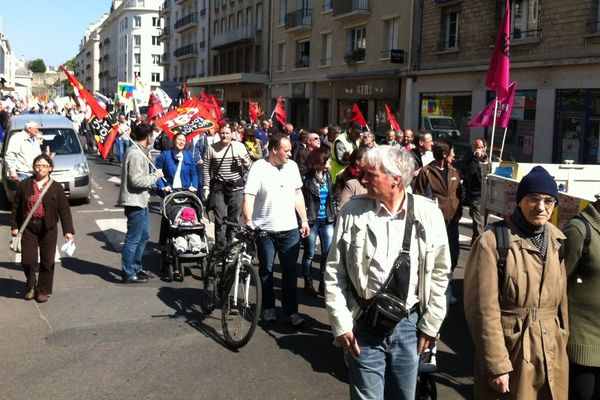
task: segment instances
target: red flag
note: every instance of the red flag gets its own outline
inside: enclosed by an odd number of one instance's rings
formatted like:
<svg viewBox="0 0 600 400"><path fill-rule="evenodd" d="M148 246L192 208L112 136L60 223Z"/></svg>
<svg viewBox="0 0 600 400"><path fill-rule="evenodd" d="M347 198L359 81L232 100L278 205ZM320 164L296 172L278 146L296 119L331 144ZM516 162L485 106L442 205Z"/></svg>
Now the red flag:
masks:
<svg viewBox="0 0 600 400"><path fill-rule="evenodd" d="M497 98L503 98L507 97L509 82L509 76L510 62L509 58L510 42L510 7L509 0L506 0L505 11L495 44L485 82L485 85L492 90L495 90Z"/></svg>
<svg viewBox="0 0 600 400"><path fill-rule="evenodd" d="M204 92L200 92L200 100L203 104L211 113L216 121L221 121L223 118L221 110L221 106L219 102L215 97Z"/></svg>
<svg viewBox="0 0 600 400"><path fill-rule="evenodd" d="M508 124L511 114L517 84L515 80L509 87L508 92L506 97L502 99L498 99L498 104L496 116L496 126L506 128ZM474 117L467 127L473 127L480 126L485 127L493 125L493 118L496 99L493 99L481 112Z"/></svg>
<svg viewBox="0 0 600 400"><path fill-rule="evenodd" d="M154 94L155 93L150 93L150 98L149 96L147 115L148 113L148 122L151 122L161 114L165 111L160 101Z"/></svg>
<svg viewBox="0 0 600 400"><path fill-rule="evenodd" d="M352 116L350 120L350 124L354 123L358 123L359 124L364 128L368 128L367 124L359 108L356 103L353 103L352 110Z"/></svg>
<svg viewBox="0 0 600 400"><path fill-rule="evenodd" d="M386 111L387 115L390 125L391 128L396 131L400 131L401 129L400 125L397 121L395 117L391 111L387 104L385 104Z"/></svg>
<svg viewBox="0 0 600 400"><path fill-rule="evenodd" d="M274 109L273 114L275 118L275 121L279 122L280 126L279 129L282 133L284 131L284 127L286 124L286 113L285 109L283 105L283 100L282 96L279 96L277 102L277 103Z"/></svg>
<svg viewBox="0 0 600 400"><path fill-rule="evenodd" d="M118 123L113 121L109 113L99 105L97 101L81 83L62 65L60 68L64 72L73 87L75 94L79 99L80 103L84 105L86 118L91 129L99 151L103 158L107 158L117 134Z"/></svg>
<svg viewBox="0 0 600 400"><path fill-rule="evenodd" d="M184 101L186 101L190 99L190 92L189 90L186 82L184 82L182 90L183 91Z"/></svg>
<svg viewBox="0 0 600 400"><path fill-rule="evenodd" d="M167 113L167 114L156 120L156 124L168 134L172 139L177 133L182 133L186 135L186 142L190 142L196 134L219 128L219 124L210 112L199 99L193 97L177 108Z"/></svg>
<svg viewBox="0 0 600 400"><path fill-rule="evenodd" d="M249 111L250 123L253 124L257 122L259 117L259 106L258 102L254 102L250 101L249 104Z"/></svg>

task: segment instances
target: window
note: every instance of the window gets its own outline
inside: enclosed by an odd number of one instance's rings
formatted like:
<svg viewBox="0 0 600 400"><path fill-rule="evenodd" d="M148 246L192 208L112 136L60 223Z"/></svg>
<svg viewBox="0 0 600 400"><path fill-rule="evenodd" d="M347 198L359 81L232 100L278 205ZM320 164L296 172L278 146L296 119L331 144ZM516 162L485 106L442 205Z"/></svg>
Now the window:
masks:
<svg viewBox="0 0 600 400"><path fill-rule="evenodd" d="M351 63L365 60L366 40L366 27L360 27L348 30L347 37L347 42L345 58L347 63Z"/></svg>
<svg viewBox="0 0 600 400"><path fill-rule="evenodd" d="M243 26L243 15L242 11L238 11L237 14L237 26L238 28Z"/></svg>
<svg viewBox="0 0 600 400"><path fill-rule="evenodd" d="M260 45L257 45L255 49L255 72L260 72L262 68L262 50Z"/></svg>
<svg viewBox="0 0 600 400"><path fill-rule="evenodd" d="M226 24L226 20L227 19L223 18L222 17L220 26L220 30L223 34L224 31L225 33L227 29Z"/></svg>
<svg viewBox="0 0 600 400"><path fill-rule="evenodd" d="M320 66L327 66L331 65L332 51L332 33L321 34L321 55Z"/></svg>
<svg viewBox="0 0 600 400"><path fill-rule="evenodd" d="M151 74L151 81L154 82L160 82L160 73L154 72L152 73Z"/></svg>
<svg viewBox="0 0 600 400"><path fill-rule="evenodd" d="M256 30L262 30L263 26L263 10L262 3L257 3L256 6Z"/></svg>
<svg viewBox="0 0 600 400"><path fill-rule="evenodd" d="M161 21L160 17L152 17L152 26L155 27L160 27L161 25Z"/></svg>
<svg viewBox="0 0 600 400"><path fill-rule="evenodd" d="M459 44L458 42L459 24L459 10L453 7L449 7L442 10L441 33L441 42L439 48L440 51L457 49Z"/></svg>
<svg viewBox="0 0 600 400"><path fill-rule="evenodd" d="M135 35L133 36L134 40L134 45L136 46L140 46L141 44L141 35Z"/></svg>
<svg viewBox="0 0 600 400"><path fill-rule="evenodd" d="M511 23L512 31L512 39L516 40L523 39L533 38L537 37L539 32L538 23L539 7L538 0L513 0L511 13L512 19Z"/></svg>
<svg viewBox="0 0 600 400"><path fill-rule="evenodd" d="M160 41L159 36L152 36L152 45L160 45Z"/></svg>
<svg viewBox="0 0 600 400"><path fill-rule="evenodd" d="M230 30L231 30L235 29L234 14L230 14L228 18L228 25Z"/></svg>
<svg viewBox="0 0 600 400"><path fill-rule="evenodd" d="M133 17L134 23L134 27L138 28L141 27L141 16L135 16Z"/></svg>
<svg viewBox="0 0 600 400"><path fill-rule="evenodd" d="M278 44L277 62L276 69L278 71L284 71L285 69L285 42L283 42Z"/></svg>
<svg viewBox="0 0 600 400"><path fill-rule="evenodd" d="M324 0L323 3L323 12L330 11L333 9L333 0Z"/></svg>
<svg viewBox="0 0 600 400"><path fill-rule="evenodd" d="M252 28L252 8L250 7L249 6L246 10L246 28L247 26L249 30L250 29Z"/></svg>
<svg viewBox="0 0 600 400"><path fill-rule="evenodd" d="M399 31L399 18L392 19L384 20L384 45L382 57L386 58L390 58L392 48L393 49L398 49Z"/></svg>
<svg viewBox="0 0 600 400"><path fill-rule="evenodd" d="M134 53L134 63L136 64L140 64L141 62L141 57L140 53Z"/></svg>
<svg viewBox="0 0 600 400"><path fill-rule="evenodd" d="M286 16L287 10L287 0L280 0L279 19L279 25L281 26L285 25Z"/></svg>
<svg viewBox="0 0 600 400"><path fill-rule="evenodd" d="M215 35L219 33L219 23L218 21L214 21L213 31L213 35L214 33Z"/></svg>
<svg viewBox="0 0 600 400"><path fill-rule="evenodd" d="M296 42L296 57L295 68L308 68L310 65L310 40L304 40Z"/></svg>
<svg viewBox="0 0 600 400"><path fill-rule="evenodd" d="M160 64L161 60L161 55L157 54L152 54L153 64L158 65Z"/></svg>

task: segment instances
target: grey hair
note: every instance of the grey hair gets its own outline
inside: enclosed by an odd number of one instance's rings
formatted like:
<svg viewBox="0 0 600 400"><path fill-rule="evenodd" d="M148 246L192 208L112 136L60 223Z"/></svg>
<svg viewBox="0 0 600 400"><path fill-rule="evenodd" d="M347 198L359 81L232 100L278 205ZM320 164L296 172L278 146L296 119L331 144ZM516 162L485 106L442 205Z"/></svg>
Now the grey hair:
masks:
<svg viewBox="0 0 600 400"><path fill-rule="evenodd" d="M392 146L386 145L380 145L367 151L364 158L365 167L372 167L379 168L388 175L394 177L400 177L405 188L409 186L412 180L415 167L414 157L408 152Z"/></svg>
<svg viewBox="0 0 600 400"><path fill-rule="evenodd" d="M39 128L39 124L35 121L29 121L25 123L24 127L25 129L34 128Z"/></svg>

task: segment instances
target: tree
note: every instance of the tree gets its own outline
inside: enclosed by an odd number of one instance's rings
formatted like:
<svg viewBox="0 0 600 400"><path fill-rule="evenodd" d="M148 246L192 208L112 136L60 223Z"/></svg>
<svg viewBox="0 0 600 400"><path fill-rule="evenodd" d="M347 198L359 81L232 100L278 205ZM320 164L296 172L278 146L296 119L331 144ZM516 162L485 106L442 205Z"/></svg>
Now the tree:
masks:
<svg viewBox="0 0 600 400"><path fill-rule="evenodd" d="M45 73L46 71L46 66L43 60L41 59L35 59L28 64L28 68L34 73Z"/></svg>
<svg viewBox="0 0 600 400"><path fill-rule="evenodd" d="M75 71L77 66L77 64L75 60L75 58L63 62L68 71Z"/></svg>

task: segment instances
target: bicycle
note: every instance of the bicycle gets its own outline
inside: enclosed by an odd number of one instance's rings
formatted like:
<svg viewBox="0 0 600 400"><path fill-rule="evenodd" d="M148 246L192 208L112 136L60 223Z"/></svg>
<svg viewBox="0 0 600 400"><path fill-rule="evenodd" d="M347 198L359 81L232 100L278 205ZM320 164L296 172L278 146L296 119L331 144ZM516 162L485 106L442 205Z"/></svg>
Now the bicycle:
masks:
<svg viewBox="0 0 600 400"><path fill-rule="evenodd" d="M416 400L437 400L437 387L432 374L437 371L437 359L436 361L437 346L434 345L433 347L422 354L419 366L417 381Z"/></svg>
<svg viewBox="0 0 600 400"><path fill-rule="evenodd" d="M214 309L221 305L221 319L224 337L227 343L234 348L240 348L247 344L251 338L259 321L262 305L262 294L260 277L256 268L251 264L256 252L255 240L266 232L239 225L233 222L223 221L225 225L232 227L236 237L234 241L224 246L216 244L211 249L202 268L202 296L199 305L206 314L211 314Z"/></svg>

